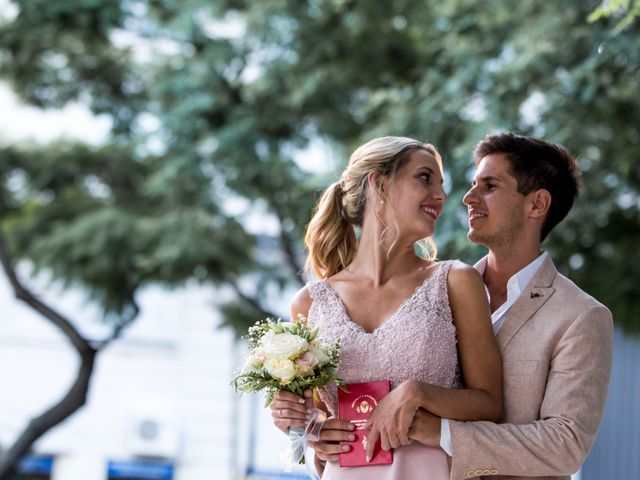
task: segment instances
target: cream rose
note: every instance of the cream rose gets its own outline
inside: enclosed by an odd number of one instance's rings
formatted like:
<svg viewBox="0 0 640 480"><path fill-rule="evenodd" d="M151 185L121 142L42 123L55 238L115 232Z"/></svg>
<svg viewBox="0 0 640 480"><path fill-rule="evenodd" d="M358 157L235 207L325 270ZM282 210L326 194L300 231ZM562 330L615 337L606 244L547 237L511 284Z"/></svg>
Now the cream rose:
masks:
<svg viewBox="0 0 640 480"><path fill-rule="evenodd" d="M244 364L241 371L242 374L245 374L257 371L262 367L263 362L264 361L256 357L255 352L253 354L249 355Z"/></svg>
<svg viewBox="0 0 640 480"><path fill-rule="evenodd" d="M279 379L282 384L290 383L297 373L296 364L290 360L274 358L275 359L268 359L264 364L265 369L272 377Z"/></svg>
<svg viewBox="0 0 640 480"><path fill-rule="evenodd" d="M326 365L330 360L329 356L328 356L321 350L317 348L313 348L308 352L310 353L315 357L317 361L317 365L322 366Z"/></svg>
<svg viewBox="0 0 640 480"><path fill-rule="evenodd" d="M263 337L262 346L268 359L291 359L297 356L308 349L308 342L302 337L288 333L274 334L270 336L271 331Z"/></svg>

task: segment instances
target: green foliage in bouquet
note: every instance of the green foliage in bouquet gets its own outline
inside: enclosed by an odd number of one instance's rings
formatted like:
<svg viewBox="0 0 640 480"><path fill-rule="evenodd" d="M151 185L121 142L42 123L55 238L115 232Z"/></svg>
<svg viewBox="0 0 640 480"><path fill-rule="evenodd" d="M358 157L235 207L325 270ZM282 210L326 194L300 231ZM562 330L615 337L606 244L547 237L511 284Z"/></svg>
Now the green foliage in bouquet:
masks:
<svg viewBox="0 0 640 480"><path fill-rule="evenodd" d="M278 391L283 390L302 396L306 390L321 388L333 381L338 387L344 384L337 374L340 355L340 342L328 343L316 340L320 329L309 329L304 317L300 315L294 322L284 322L280 319L275 320L268 318L252 326L245 337L251 349L243 367L234 377L232 384L237 391L244 392L266 391L266 401L265 405L269 405Z"/></svg>

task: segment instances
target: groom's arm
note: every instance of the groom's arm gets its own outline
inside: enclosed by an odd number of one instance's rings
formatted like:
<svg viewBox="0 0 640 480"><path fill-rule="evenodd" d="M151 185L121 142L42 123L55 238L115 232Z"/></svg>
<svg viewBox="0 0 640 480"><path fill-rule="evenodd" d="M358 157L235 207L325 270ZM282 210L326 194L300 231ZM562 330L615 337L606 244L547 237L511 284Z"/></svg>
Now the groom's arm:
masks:
<svg viewBox="0 0 640 480"><path fill-rule="evenodd" d="M594 441L604 407L611 369L612 321L610 312L602 306L596 306L581 314L562 336L553 354L544 396L540 410L540 419L530 424L497 424L489 422L467 422L449 421L453 453L451 469L451 480L473 477L478 472L512 476L548 476L569 475L578 470Z"/></svg>

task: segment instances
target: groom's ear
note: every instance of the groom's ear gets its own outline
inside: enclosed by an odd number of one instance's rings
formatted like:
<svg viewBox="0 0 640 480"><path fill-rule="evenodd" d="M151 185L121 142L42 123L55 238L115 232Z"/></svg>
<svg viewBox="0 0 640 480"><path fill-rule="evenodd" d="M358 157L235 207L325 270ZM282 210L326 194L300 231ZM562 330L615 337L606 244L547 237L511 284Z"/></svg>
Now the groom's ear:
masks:
<svg viewBox="0 0 640 480"><path fill-rule="evenodd" d="M532 192L527 195L528 199L528 212L530 218L544 219L548 212L551 205L552 199L550 192L545 189L540 189Z"/></svg>

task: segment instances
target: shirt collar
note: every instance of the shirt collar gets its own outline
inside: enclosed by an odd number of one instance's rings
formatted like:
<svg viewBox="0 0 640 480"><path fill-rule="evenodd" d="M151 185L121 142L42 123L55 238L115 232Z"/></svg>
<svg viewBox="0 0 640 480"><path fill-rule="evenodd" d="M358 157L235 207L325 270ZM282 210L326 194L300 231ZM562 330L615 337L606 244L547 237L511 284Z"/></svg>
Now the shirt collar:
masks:
<svg viewBox="0 0 640 480"><path fill-rule="evenodd" d="M534 260L511 277L507 283L507 296L506 300L497 310L492 313L491 318L495 334L501 326L505 314L517 300L525 287L531 280L537 271L548 256L548 252L543 252ZM473 266L483 276L486 269L487 257L485 256ZM491 296L485 283L485 290L487 297Z"/></svg>
<svg viewBox="0 0 640 480"><path fill-rule="evenodd" d="M521 292L532 278L545 260L549 255L545 250L534 260L511 277L506 285L515 284L516 285ZM487 255L474 264L474 268L483 276L485 272L487 263Z"/></svg>

